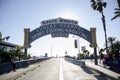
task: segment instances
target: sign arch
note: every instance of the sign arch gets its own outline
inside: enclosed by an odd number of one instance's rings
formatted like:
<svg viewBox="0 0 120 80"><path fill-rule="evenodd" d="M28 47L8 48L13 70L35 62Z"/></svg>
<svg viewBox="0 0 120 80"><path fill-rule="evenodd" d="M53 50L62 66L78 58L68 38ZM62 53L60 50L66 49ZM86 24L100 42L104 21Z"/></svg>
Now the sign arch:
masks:
<svg viewBox="0 0 120 80"><path fill-rule="evenodd" d="M68 34L73 34L78 36L86 40L90 43L92 42L91 32L86 29L82 28L84 27L79 26L77 21L73 20L66 19L60 18L56 18L58 19L54 19L43 21L41 22L41 26L35 29L30 32L29 33L29 44L41 37L44 36L51 34L51 35L53 38L56 37L67 37L70 35Z"/></svg>

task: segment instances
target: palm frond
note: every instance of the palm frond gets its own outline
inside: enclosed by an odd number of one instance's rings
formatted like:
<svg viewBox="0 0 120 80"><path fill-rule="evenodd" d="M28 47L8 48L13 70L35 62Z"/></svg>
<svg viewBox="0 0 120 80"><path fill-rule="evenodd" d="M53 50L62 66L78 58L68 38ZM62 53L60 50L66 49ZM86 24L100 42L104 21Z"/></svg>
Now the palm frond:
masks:
<svg viewBox="0 0 120 80"><path fill-rule="evenodd" d="M116 11L113 13L116 14L111 20L113 20L119 17L120 17L120 8L115 8Z"/></svg>
<svg viewBox="0 0 120 80"><path fill-rule="evenodd" d="M102 6L105 8L106 8L107 4L106 2L103 2Z"/></svg>
<svg viewBox="0 0 120 80"><path fill-rule="evenodd" d="M96 4L94 7L93 5L93 10L96 10L97 8Z"/></svg>
<svg viewBox="0 0 120 80"><path fill-rule="evenodd" d="M108 43L112 43L117 39L115 37L108 37Z"/></svg>
<svg viewBox="0 0 120 80"><path fill-rule="evenodd" d="M116 8L113 10L120 10L120 8Z"/></svg>
<svg viewBox="0 0 120 80"><path fill-rule="evenodd" d="M120 15L116 15L110 20L113 20L119 17L120 17Z"/></svg>
<svg viewBox="0 0 120 80"><path fill-rule="evenodd" d="M115 11L114 14L120 14L120 8L115 8L116 13Z"/></svg>
<svg viewBox="0 0 120 80"><path fill-rule="evenodd" d="M113 13L116 14L120 15L120 11L116 11L116 12Z"/></svg>
<svg viewBox="0 0 120 80"><path fill-rule="evenodd" d="M93 0L91 0L91 8L92 6L93 10L96 10L97 6L95 1Z"/></svg>
<svg viewBox="0 0 120 80"><path fill-rule="evenodd" d="M102 12L103 10L102 6L101 5L103 4L101 4L97 6L97 11Z"/></svg>

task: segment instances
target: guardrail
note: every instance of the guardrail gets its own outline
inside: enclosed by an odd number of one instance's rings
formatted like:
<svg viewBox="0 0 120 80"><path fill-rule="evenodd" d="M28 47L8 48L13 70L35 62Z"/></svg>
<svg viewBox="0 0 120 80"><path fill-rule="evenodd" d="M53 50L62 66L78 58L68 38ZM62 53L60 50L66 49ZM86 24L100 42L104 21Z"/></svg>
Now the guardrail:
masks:
<svg viewBox="0 0 120 80"><path fill-rule="evenodd" d="M1 63L0 66L0 74L8 73L8 72L12 71L12 66L10 62L6 62L8 63ZM21 61L16 61L15 63L16 65L16 69L28 67L27 60L23 60ZM50 59L50 57L43 57L45 58L32 59L29 60L30 64L29 65L37 63L44 60Z"/></svg>

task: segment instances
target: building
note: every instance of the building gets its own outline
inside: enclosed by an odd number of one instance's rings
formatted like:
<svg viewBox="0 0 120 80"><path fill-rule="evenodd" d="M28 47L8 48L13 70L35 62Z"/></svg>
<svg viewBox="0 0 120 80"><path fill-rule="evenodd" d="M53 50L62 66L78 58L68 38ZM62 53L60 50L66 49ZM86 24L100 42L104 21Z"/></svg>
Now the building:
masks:
<svg viewBox="0 0 120 80"><path fill-rule="evenodd" d="M2 50L3 51L7 51L8 52L15 49L16 46L20 46L12 43L11 43L3 41L0 41L0 52Z"/></svg>

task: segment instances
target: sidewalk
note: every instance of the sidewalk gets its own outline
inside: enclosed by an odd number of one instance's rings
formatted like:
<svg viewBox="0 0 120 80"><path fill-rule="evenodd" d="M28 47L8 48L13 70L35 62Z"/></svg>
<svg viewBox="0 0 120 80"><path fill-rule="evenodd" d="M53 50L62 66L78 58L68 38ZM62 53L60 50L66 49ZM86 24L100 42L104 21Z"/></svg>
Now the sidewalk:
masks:
<svg viewBox="0 0 120 80"><path fill-rule="evenodd" d="M95 65L94 61L88 60L78 60L67 58L65 59L68 60L68 61L81 66L83 67L87 67L87 68L97 72L102 76L108 79L109 80L120 80L120 74L117 73L110 70L106 68L104 68L103 64L100 64L98 60L98 65ZM85 63L84 64L84 62L85 62Z"/></svg>
<svg viewBox="0 0 120 80"><path fill-rule="evenodd" d="M12 71L11 72L0 75L0 80L14 80L18 78L23 75L24 75L28 72L33 70L40 66L41 65L36 64L32 64L32 65L27 66L29 67L17 69L16 72Z"/></svg>
<svg viewBox="0 0 120 80"><path fill-rule="evenodd" d="M89 60L85 60L85 63L89 68L94 70L98 72L104 76L107 77L111 78L111 80L120 80L120 74L117 73L110 70L106 68L104 68L103 64L100 64L98 60L98 65L96 65L95 66L94 61Z"/></svg>
<svg viewBox="0 0 120 80"><path fill-rule="evenodd" d="M109 66L104 67L102 60L101 63L99 58L98 60L98 66L105 68L109 68ZM85 60L85 61L95 65L95 64L94 60Z"/></svg>

